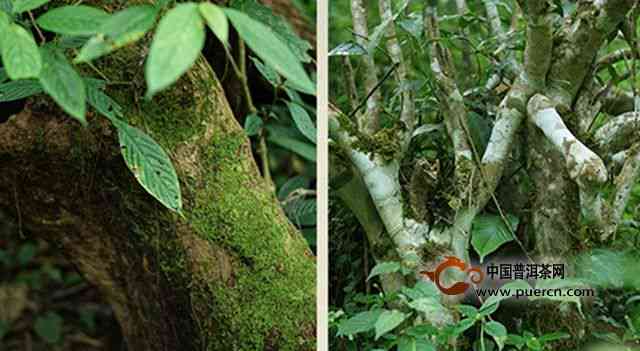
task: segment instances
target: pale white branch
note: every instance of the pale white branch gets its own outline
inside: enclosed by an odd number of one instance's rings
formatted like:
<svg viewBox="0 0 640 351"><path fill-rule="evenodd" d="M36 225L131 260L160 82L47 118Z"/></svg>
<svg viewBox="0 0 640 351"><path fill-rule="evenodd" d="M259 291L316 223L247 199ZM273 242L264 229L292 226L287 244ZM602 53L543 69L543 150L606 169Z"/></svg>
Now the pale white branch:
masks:
<svg viewBox="0 0 640 351"><path fill-rule="evenodd" d="M412 132L415 126L415 105L412 91L404 86L408 80L408 72L401 48L397 38L396 29L394 23L388 25L386 43L389 54L393 62L397 64L397 80L402 90L402 109L400 118L408 130L405 134L405 141L403 144L407 147L411 137ZM391 20L393 17L392 9L390 0L379 0L379 5L382 22Z"/></svg>
<svg viewBox="0 0 640 351"><path fill-rule="evenodd" d="M467 171L475 167L472 161L473 153L473 149L466 132L468 129L466 117L467 111L463 98L453 77L454 76L450 54L448 50L438 42L440 35L437 17L437 3L430 2L425 4L423 17L425 32L431 40L430 48L431 54L431 70L435 77L438 87L438 99L444 110L444 120L447 131L453 143L454 149L456 168L456 176L462 179L461 171Z"/></svg>
<svg viewBox="0 0 640 351"><path fill-rule="evenodd" d="M351 162L361 176L383 224L393 241L397 251L406 266L415 265L419 250L427 241L429 226L423 223L419 223L407 217L404 210L399 179L399 165L397 160L386 161L355 149L351 146L353 141L346 131L342 130L339 122L335 115L340 112L334 112L329 117L330 135L347 154Z"/></svg>
<svg viewBox="0 0 640 351"><path fill-rule="evenodd" d="M530 120L543 132L548 139L564 157L566 164L566 168L571 178L575 180L581 189L585 189L595 185L603 184L607 179L608 175L603 162L600 157L588 148L571 133L558 113L550 100L542 95L538 94L531 98L528 104L528 111Z"/></svg>
<svg viewBox="0 0 640 351"><path fill-rule="evenodd" d="M367 10L362 0L351 0L351 5L352 19L355 38L357 43L363 47L368 47L367 41L369 36L368 31ZM379 91L375 91L367 101L367 112L358 119L358 123L360 130L373 134L379 127L379 119L381 95ZM366 74L364 85L367 94L375 89L378 82L378 71L373 58L373 53L369 52L361 56Z"/></svg>

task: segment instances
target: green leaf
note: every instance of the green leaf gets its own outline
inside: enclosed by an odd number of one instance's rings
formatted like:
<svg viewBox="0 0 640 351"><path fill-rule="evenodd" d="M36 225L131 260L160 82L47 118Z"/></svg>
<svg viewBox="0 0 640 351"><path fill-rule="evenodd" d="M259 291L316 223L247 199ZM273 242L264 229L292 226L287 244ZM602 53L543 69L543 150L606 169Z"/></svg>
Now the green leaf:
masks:
<svg viewBox="0 0 640 351"><path fill-rule="evenodd" d="M180 186L176 172L168 156L162 148L148 135L142 131L116 118L112 123L117 127L121 151L127 166L144 189L166 207L172 211L181 212L182 206Z"/></svg>
<svg viewBox="0 0 640 351"><path fill-rule="evenodd" d="M446 314L447 312L446 308L440 303L438 298L434 297L424 297L426 298L421 298L410 302L408 306L415 310L426 314L432 316L430 315Z"/></svg>
<svg viewBox="0 0 640 351"><path fill-rule="evenodd" d="M517 217L507 214L506 217L510 223L511 229L506 226L501 216L484 214L476 216L473 222L471 233L472 237L471 241L472 245L480 257L481 262L488 255L495 251L503 244L514 239L512 233L516 229L519 221Z"/></svg>
<svg viewBox="0 0 640 351"><path fill-rule="evenodd" d="M148 87L147 96L149 98L178 80L194 63L200 54L205 42L205 34L203 21L198 11L198 5L193 3L178 4L161 19L152 42L145 68L145 74Z"/></svg>
<svg viewBox="0 0 640 351"><path fill-rule="evenodd" d="M471 138L478 153L478 154L483 155L485 151L487 145L492 131L491 126L488 119L473 111L470 111L467 116L468 129L471 135Z"/></svg>
<svg viewBox="0 0 640 351"><path fill-rule="evenodd" d="M485 308L481 308L479 311L479 316L481 317L485 317L490 315L494 313L498 309L499 305L499 303L495 303L490 305L485 306Z"/></svg>
<svg viewBox="0 0 640 351"><path fill-rule="evenodd" d="M422 33L424 29L422 14L416 13L415 12L408 14L405 19L399 21L398 25L416 39L421 40L422 38Z"/></svg>
<svg viewBox="0 0 640 351"><path fill-rule="evenodd" d="M60 34L75 35L91 35L96 34L103 22L109 18L109 14L104 11L97 8L84 5L75 5L73 6L65 6L53 9L48 11L38 18L37 23L43 29Z"/></svg>
<svg viewBox="0 0 640 351"><path fill-rule="evenodd" d="M42 67L42 60L35 41L32 35L19 25L15 24L11 24L5 29L2 41L1 49L1 53L3 64L6 69L8 76L13 80L29 78L36 78L40 74Z"/></svg>
<svg viewBox="0 0 640 351"><path fill-rule="evenodd" d="M417 351L416 338L408 336L403 336L399 339L398 344L398 351Z"/></svg>
<svg viewBox="0 0 640 351"><path fill-rule="evenodd" d="M367 279L368 280L369 280L374 277L379 275L392 273L400 271L402 265L398 262L389 261L391 262L381 262L376 265L371 271Z"/></svg>
<svg viewBox="0 0 640 351"><path fill-rule="evenodd" d="M12 0L12 12L17 14L35 9L40 7L49 2L51 0Z"/></svg>
<svg viewBox="0 0 640 351"><path fill-rule="evenodd" d="M491 296L485 300L480 309L480 314L484 314L487 310L495 308L494 304L495 305L504 300L509 298L515 294L517 289L531 289L531 287L527 281L521 280L517 280L504 284L501 288L501 290L509 292L503 296L502 294Z"/></svg>
<svg viewBox="0 0 640 351"><path fill-rule="evenodd" d="M521 336L514 334L508 334L507 338L505 343L509 345L513 345L519 350L524 346L526 342L525 340L526 339Z"/></svg>
<svg viewBox="0 0 640 351"><path fill-rule="evenodd" d="M461 304L462 305L457 305L456 307L464 316L472 318L476 318L478 314L478 309L473 306L469 305L465 305Z"/></svg>
<svg viewBox="0 0 640 351"><path fill-rule="evenodd" d="M199 4L199 10L206 22L209 27L222 43L226 45L228 42L228 22L226 16L220 7L210 3L206 2Z"/></svg>
<svg viewBox="0 0 640 351"><path fill-rule="evenodd" d="M543 348L542 344L541 343L537 338L534 337L527 340L526 344L529 349L535 351L542 350Z"/></svg>
<svg viewBox="0 0 640 351"><path fill-rule="evenodd" d="M498 322L494 321L490 321L484 325L484 329L486 333L493 337L501 351L503 349L507 338L507 330L504 325Z"/></svg>
<svg viewBox="0 0 640 351"><path fill-rule="evenodd" d="M107 18L97 30L98 34L94 36L83 46L74 62L87 62L102 56L136 41L143 37L153 27L158 12L156 7L149 5L142 5L127 8Z"/></svg>
<svg viewBox="0 0 640 351"><path fill-rule="evenodd" d="M431 281L418 280L415 285L411 288L406 287L402 287L402 293L411 299L415 300L426 297L439 297L440 293L437 287Z"/></svg>
<svg viewBox="0 0 640 351"><path fill-rule="evenodd" d="M307 242L311 247L316 247L317 245L317 228L313 227L308 227L306 228L302 228L301 231L303 235L303 236Z"/></svg>
<svg viewBox="0 0 640 351"><path fill-rule="evenodd" d="M34 80L18 80L16 81L11 81L4 83L0 84L0 102L4 102L13 101L26 98L34 95L42 93L42 88L38 81Z"/></svg>
<svg viewBox="0 0 640 351"><path fill-rule="evenodd" d="M387 26L396 24L392 24L400 14L404 12L409 3L409 0L404 0L397 12L390 17L385 20L375 28L373 32L369 37L369 41L366 49L368 53L373 53L375 49L379 44L384 34L387 33Z"/></svg>
<svg viewBox="0 0 640 351"><path fill-rule="evenodd" d="M545 334L539 337L540 341L545 343L547 342L570 338L571 336L570 334L562 332L555 332L553 333Z"/></svg>
<svg viewBox="0 0 640 351"><path fill-rule="evenodd" d="M255 53L259 57L268 65L272 66L276 71L296 85L304 92L310 94L315 94L315 86L305 71L301 63L291 50L270 28L241 12L231 9L225 9L225 13L241 37L246 43Z"/></svg>
<svg viewBox="0 0 640 351"><path fill-rule="evenodd" d="M601 249L597 249L590 252L584 253L578 256L576 260L576 276L586 280L595 286L603 288L621 288L630 282L624 277L629 273L637 275L636 270L626 268L632 266L636 258L631 259L626 256L624 252L619 252Z"/></svg>
<svg viewBox="0 0 640 351"><path fill-rule="evenodd" d="M459 335L470 328L476 323L476 319L474 318L467 318L460 320L457 324L454 330L454 335Z"/></svg>
<svg viewBox="0 0 640 351"><path fill-rule="evenodd" d="M409 315L404 313L397 310L384 310L380 315L375 323L375 330L376 334L375 338L376 340L380 337L384 335L392 330L401 324Z"/></svg>
<svg viewBox="0 0 640 351"><path fill-rule="evenodd" d="M312 59L307 52L313 48L306 40L300 38L292 27L290 23L281 16L275 14L271 8L265 6L254 0L238 0L232 2L232 7L246 14L257 21L272 29L275 34L280 37L285 44L287 44L298 60L304 63L310 63Z"/></svg>
<svg viewBox="0 0 640 351"><path fill-rule="evenodd" d="M439 329L431 324L417 324L406 329L404 332L407 335L413 336L417 338L429 337L435 335L439 334Z"/></svg>
<svg viewBox="0 0 640 351"><path fill-rule="evenodd" d="M0 34L1 34L6 31L9 26L11 22L11 19L8 14L0 9ZM6 34L1 35L4 37ZM0 42L1 44L1 40Z"/></svg>
<svg viewBox="0 0 640 351"><path fill-rule="evenodd" d="M249 136L254 136L259 134L262 129L263 125L263 122L261 118L256 114L251 114L246 117L244 125L245 133Z"/></svg>
<svg viewBox="0 0 640 351"><path fill-rule="evenodd" d="M314 199L296 199L296 200L288 202L284 209L289 219L295 224L299 227L302 226L315 226L317 219L316 215L317 213L317 201Z"/></svg>
<svg viewBox="0 0 640 351"><path fill-rule="evenodd" d="M21 245L18 251L17 256L17 260L19 264L24 266L31 262L34 257L35 257L37 252L37 246L31 243L26 243L22 245Z"/></svg>
<svg viewBox="0 0 640 351"><path fill-rule="evenodd" d="M62 108L66 112L80 121L83 125L86 124L85 114L86 110L86 93L84 83L82 79L68 61L62 52L50 47L42 47L40 51L43 59L43 68L39 77L39 81L44 91L52 97Z"/></svg>
<svg viewBox="0 0 640 351"><path fill-rule="evenodd" d="M309 183L309 178L305 176L296 176L288 180L279 188L277 198L281 201L285 200L290 194L296 190L300 189L304 189L308 187Z"/></svg>
<svg viewBox="0 0 640 351"><path fill-rule="evenodd" d="M368 52L363 47L356 43L352 41L348 42L342 43L336 47L329 52L327 56L360 56L365 54Z"/></svg>
<svg viewBox="0 0 640 351"><path fill-rule="evenodd" d="M9 322L5 321L2 319L0 319L0 340L1 342L4 337L4 336L8 334L11 329L11 324L10 326Z"/></svg>
<svg viewBox="0 0 640 351"><path fill-rule="evenodd" d="M423 338L418 339L414 337L408 336L403 336L399 339L398 346L398 351L436 351L435 346L429 341Z"/></svg>
<svg viewBox="0 0 640 351"><path fill-rule="evenodd" d="M315 126L309 115L305 109L296 103L288 102L287 101L287 105L298 130L308 139L316 145L316 139L317 131Z"/></svg>
<svg viewBox="0 0 640 351"><path fill-rule="evenodd" d="M113 122L114 120L122 117L123 115L122 107L110 97L104 93L103 88L105 84L105 81L89 78L85 78L85 83L87 90L87 102L98 112L109 119Z"/></svg>
<svg viewBox="0 0 640 351"><path fill-rule="evenodd" d="M82 322L83 326L87 328L90 332L95 333L96 327L96 317L97 311L96 311L92 309L86 308L78 311L79 313L80 321Z"/></svg>
<svg viewBox="0 0 640 351"><path fill-rule="evenodd" d="M57 41L55 46L61 49L78 49L85 45L89 39L87 36L61 35Z"/></svg>
<svg viewBox="0 0 640 351"><path fill-rule="evenodd" d="M52 312L48 312L45 316L39 316L36 320L34 326L34 330L38 336L42 338L46 342L50 344L55 344L61 341L63 320L58 314Z"/></svg>
<svg viewBox="0 0 640 351"><path fill-rule="evenodd" d="M13 12L12 9L12 4L11 0L0 0L0 12L4 12L7 14L9 14Z"/></svg>
<svg viewBox="0 0 640 351"><path fill-rule="evenodd" d="M314 162L316 161L316 149L314 145L292 138L280 136L276 137L270 135L267 140L272 143L294 152L308 160Z"/></svg>
<svg viewBox="0 0 640 351"><path fill-rule="evenodd" d="M338 331L337 336L346 336L364 332L374 329L375 324L379 317L382 313L382 310L378 309L375 310L367 311L359 313L352 317L348 319L341 321L338 327Z"/></svg>
<svg viewBox="0 0 640 351"><path fill-rule="evenodd" d="M256 67L263 77L269 81L274 87L279 87L282 83L281 78L275 70L269 66L265 65L257 58L251 56L250 58Z"/></svg>

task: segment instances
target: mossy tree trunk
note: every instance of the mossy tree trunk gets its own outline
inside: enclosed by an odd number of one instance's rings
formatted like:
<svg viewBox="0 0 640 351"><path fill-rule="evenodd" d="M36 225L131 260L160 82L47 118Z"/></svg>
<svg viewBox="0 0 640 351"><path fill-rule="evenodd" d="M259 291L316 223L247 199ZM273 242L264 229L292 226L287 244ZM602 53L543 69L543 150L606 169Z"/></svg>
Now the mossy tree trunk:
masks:
<svg viewBox="0 0 640 351"><path fill-rule="evenodd" d="M112 81L127 81L133 84L113 86L107 91L124 107L128 122L150 134L170 155L178 173L183 193L184 218L167 210L143 190L126 166L120 154L116 132L106 119L89 114L89 128L84 128L63 113L48 98L38 97L29 100L24 110L0 126L0 209L12 215L25 235L41 237L60 247L83 275L102 292L113 308L122 328L129 350L306 350L315 348L315 259L303 237L288 221L274 195L257 170L248 140L229 108L224 92L207 62L203 58L174 86L150 101L143 100L142 44L121 50L99 62L98 66Z"/></svg>

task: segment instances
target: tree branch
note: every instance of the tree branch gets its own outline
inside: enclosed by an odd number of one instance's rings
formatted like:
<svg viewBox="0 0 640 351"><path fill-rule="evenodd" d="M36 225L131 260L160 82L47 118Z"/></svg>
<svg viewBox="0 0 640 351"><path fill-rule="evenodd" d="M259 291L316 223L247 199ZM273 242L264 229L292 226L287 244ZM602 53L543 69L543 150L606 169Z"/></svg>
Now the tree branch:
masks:
<svg viewBox="0 0 640 351"><path fill-rule="evenodd" d="M613 197L612 201L610 219L610 227L603 234L601 238L602 240L606 239L616 231L617 227L621 220L632 189L636 181L640 176L640 143L636 144L628 150L626 160L620 173L615 180L616 191Z"/></svg>
<svg viewBox="0 0 640 351"><path fill-rule="evenodd" d="M538 94L530 99L528 106L529 119L540 129L556 148L564 156L566 163L566 168L571 178L575 180L582 189L592 185L599 185L604 183L607 179L607 172L603 162L600 157L588 148L574 136L567 127L551 101L543 95Z"/></svg>
<svg viewBox="0 0 640 351"><path fill-rule="evenodd" d="M397 261L398 257L395 250L390 251L386 249L393 245L387 233L384 225L370 196L367 188L362 178L354 168L347 171L352 171L351 179L347 182L338 187L333 189L337 195L355 216L363 228L369 244L372 249L371 252L377 263L385 261ZM399 273L394 273L381 276L382 289L387 293L396 291L406 284L404 277ZM338 172L336 168L338 162L330 162L330 178L334 178Z"/></svg>
<svg viewBox="0 0 640 351"><path fill-rule="evenodd" d="M612 52L601 57L598 61L596 65L596 70L601 70L607 68L607 67L627 58L631 57L632 53L630 49L619 49Z"/></svg>
<svg viewBox="0 0 640 351"><path fill-rule="evenodd" d="M524 72L519 75L505 98L499 106L498 117L493 128L488 145L482 158L482 171L487 180L487 184L480 196L479 200L481 204L489 200L496 188L511 150L511 145L526 113L526 103L533 93L543 88L545 84L545 78L549 68L553 43L551 22L546 2L539 3L535 1L529 1L527 19L527 40L524 57Z"/></svg>
<svg viewBox="0 0 640 351"><path fill-rule="evenodd" d="M550 100L544 96L539 94L532 97L528 105L528 111L531 122L536 125L563 156L569 176L578 184L582 213L586 220L595 224L601 228L604 224L603 201L598 188L608 179L607 171L601 158L579 141L566 126Z"/></svg>
<svg viewBox="0 0 640 351"><path fill-rule="evenodd" d="M534 90L539 91L545 86L546 76L550 66L552 56L553 38L553 20L552 16L549 12L549 6L547 1L529 0L527 8L527 39L524 58L526 77L527 82Z"/></svg>
<svg viewBox="0 0 640 351"><path fill-rule="evenodd" d="M413 94L411 90L407 88L408 76L408 70L398 40L394 22L388 26L387 45L387 49L392 60L397 66L397 81L402 92L402 109L400 119L405 125L407 129L405 136L404 148L408 147L409 142L415 126L415 106ZM390 0L379 0L380 15L383 22L392 20L393 16Z"/></svg>
<svg viewBox="0 0 640 351"><path fill-rule="evenodd" d="M374 89L378 82L378 72L374 60L373 53L367 53L362 56L365 72L365 77L364 87L367 92L374 92L367 100L367 113L358 118L358 126L360 130L369 134L373 134L379 129L380 125L379 119L381 94ZM353 23L354 34L357 43L364 48L368 47L367 43L368 37L368 32L367 11L362 0L351 0L351 8Z"/></svg>
<svg viewBox="0 0 640 351"><path fill-rule="evenodd" d="M425 32L430 41L431 63L431 70L435 78L438 87L437 91L438 99L443 108L444 122L454 147L456 169L455 174L458 184L456 189L463 199L466 186L470 180L470 171L474 168L472 146L465 132L467 128L467 110L460 92L454 79L453 67L449 51L439 43L440 35L437 19L437 2L429 1L425 3L423 16Z"/></svg>
<svg viewBox="0 0 640 351"><path fill-rule="evenodd" d="M386 161L376 157L372 157L352 147L352 137L342 128L338 117L339 111L332 110L329 117L329 129L331 138L343 149L362 178L380 217L386 229L393 241L402 261L409 267L416 264L417 252L426 242L429 230L429 226L406 217L403 204L400 183L398 178L399 170L399 164L398 160Z"/></svg>
<svg viewBox="0 0 640 351"><path fill-rule="evenodd" d="M637 132L640 130L640 113L629 112L618 116L610 120L597 130L594 136L598 152L603 155L611 155L628 147L640 139L640 133Z"/></svg>
<svg viewBox="0 0 640 351"><path fill-rule="evenodd" d="M624 19L626 14L638 0L602 0L591 2L581 2L571 18L565 22L561 32L558 49L554 54L553 62L548 76L554 79L549 83L550 89L547 96L558 103L563 110L570 108L585 78L593 68L593 63L599 49L613 31L617 30L618 26Z"/></svg>
<svg viewBox="0 0 640 351"><path fill-rule="evenodd" d="M602 111L610 115L619 115L628 112L633 111L635 106L634 99L633 95L629 92L616 87L613 87L604 92L603 101Z"/></svg>

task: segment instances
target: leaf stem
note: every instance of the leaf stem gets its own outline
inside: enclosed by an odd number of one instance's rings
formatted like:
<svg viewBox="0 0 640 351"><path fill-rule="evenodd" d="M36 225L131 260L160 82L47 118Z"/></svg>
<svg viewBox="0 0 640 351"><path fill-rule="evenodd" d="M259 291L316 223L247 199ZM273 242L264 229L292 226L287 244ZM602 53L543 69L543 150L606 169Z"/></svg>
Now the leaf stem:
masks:
<svg viewBox="0 0 640 351"><path fill-rule="evenodd" d="M36 22L34 17L31 11L27 11L28 14L31 22L35 29L38 35L42 45L43 44L46 42L46 39Z"/></svg>
<svg viewBox="0 0 640 351"><path fill-rule="evenodd" d="M257 109L255 107L252 100L251 93L249 88L247 75L246 72L246 49L244 41L241 39L239 39L239 60L240 72L241 76L239 78L242 80L245 96L249 111L252 113L256 113Z"/></svg>
<svg viewBox="0 0 640 351"><path fill-rule="evenodd" d="M272 191L275 191L275 186L272 180L270 170L268 150L264 128L260 134L259 148L259 152L261 156L262 163L263 175L268 185Z"/></svg>
<svg viewBox="0 0 640 351"><path fill-rule="evenodd" d="M240 80L243 86L244 94L249 112L251 114L257 114L257 109L253 102L246 73L246 48L243 40L239 38L239 44L238 65L226 45L224 45L225 52L237 76ZM261 165L263 176L267 182L272 191L275 191L275 186L272 180L268 156L268 149L264 129L260 132L258 151L261 157Z"/></svg>

